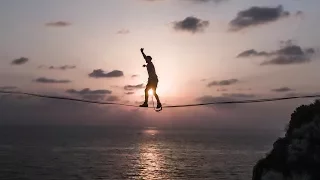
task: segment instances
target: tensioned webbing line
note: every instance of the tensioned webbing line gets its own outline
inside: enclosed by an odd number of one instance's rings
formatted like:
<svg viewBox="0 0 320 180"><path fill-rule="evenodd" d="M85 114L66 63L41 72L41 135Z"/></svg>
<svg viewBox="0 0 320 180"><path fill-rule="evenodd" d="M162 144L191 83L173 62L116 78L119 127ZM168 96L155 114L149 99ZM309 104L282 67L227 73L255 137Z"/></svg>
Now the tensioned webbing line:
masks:
<svg viewBox="0 0 320 180"><path fill-rule="evenodd" d="M233 104L239 104L256 103L265 102L278 101L294 99L311 98L320 98L320 94L318 95L307 95L295 96L276 98L271 98L257 99L247 100L231 101L211 102L205 103L189 104L175 105L171 105L163 106L163 108L177 108L188 107L203 106L212 105ZM107 105L114 105L132 107L140 107L136 105L135 105L111 102L96 101L90 100L80 99L68 97L54 96L31 93L12 91L1 91L0 89L0 93L4 94L8 94L25 95L43 98L56 99L61 100L74 101L79 102L96 104Z"/></svg>

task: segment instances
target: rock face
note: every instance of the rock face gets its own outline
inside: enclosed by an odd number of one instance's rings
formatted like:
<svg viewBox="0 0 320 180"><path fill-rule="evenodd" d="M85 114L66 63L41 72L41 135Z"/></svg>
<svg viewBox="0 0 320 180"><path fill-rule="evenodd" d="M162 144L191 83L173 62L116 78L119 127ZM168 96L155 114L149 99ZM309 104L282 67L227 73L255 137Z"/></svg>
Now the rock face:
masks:
<svg viewBox="0 0 320 180"><path fill-rule="evenodd" d="M313 104L300 106L292 113L290 122L287 129L285 136L276 140L270 153L264 158L258 161L253 170L253 175L252 180L320 180L320 100L316 100Z"/></svg>

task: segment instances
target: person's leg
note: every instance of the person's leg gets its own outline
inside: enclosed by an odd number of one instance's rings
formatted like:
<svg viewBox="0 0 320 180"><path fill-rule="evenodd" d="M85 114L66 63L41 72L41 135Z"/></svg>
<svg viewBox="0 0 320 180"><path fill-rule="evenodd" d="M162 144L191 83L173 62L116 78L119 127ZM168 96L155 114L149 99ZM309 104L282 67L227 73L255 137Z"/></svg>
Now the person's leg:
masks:
<svg viewBox="0 0 320 180"><path fill-rule="evenodd" d="M144 103L148 103L148 100L149 96L148 92L150 88L148 85L147 85L145 89L145 99Z"/></svg>
<svg viewBox="0 0 320 180"><path fill-rule="evenodd" d="M156 88L154 88L153 93L157 101L157 104L161 104L159 97L156 92Z"/></svg>
<svg viewBox="0 0 320 180"><path fill-rule="evenodd" d="M148 92L150 88L150 83L148 82L147 86L146 84L145 93L145 100L143 104L139 106L142 107L148 107Z"/></svg>
<svg viewBox="0 0 320 180"><path fill-rule="evenodd" d="M157 108L161 108L162 106L162 105L160 101L159 97L156 92L156 90L154 90L154 95L157 101Z"/></svg>
<svg viewBox="0 0 320 180"><path fill-rule="evenodd" d="M157 88L158 81L157 80L154 84L153 91L153 93L157 101L157 108L160 108L162 106L158 95L157 94L156 90Z"/></svg>

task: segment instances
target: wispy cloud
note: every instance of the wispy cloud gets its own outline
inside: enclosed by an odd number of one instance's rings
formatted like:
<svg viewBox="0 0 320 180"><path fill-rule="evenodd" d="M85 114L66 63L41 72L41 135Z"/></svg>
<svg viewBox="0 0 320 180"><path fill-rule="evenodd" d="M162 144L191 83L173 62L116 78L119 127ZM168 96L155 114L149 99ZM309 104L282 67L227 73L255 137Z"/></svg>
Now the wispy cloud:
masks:
<svg viewBox="0 0 320 180"><path fill-rule="evenodd" d="M241 53L237 56L238 58L253 57L258 57L269 56L270 54L264 51L258 52L256 50L252 49L248 50L247 50Z"/></svg>
<svg viewBox="0 0 320 180"><path fill-rule="evenodd" d="M117 30L117 34L129 34L130 32L130 30L126 29L122 29L118 31Z"/></svg>
<svg viewBox="0 0 320 180"><path fill-rule="evenodd" d="M44 68L52 70L67 70L74 69L77 67L74 65L70 65L56 66L47 66L49 67L42 65L41 66L37 67L41 69Z"/></svg>
<svg viewBox="0 0 320 180"><path fill-rule="evenodd" d="M225 97L236 98L252 98L257 96L255 94L251 94L237 93L225 93L221 95Z"/></svg>
<svg viewBox="0 0 320 180"><path fill-rule="evenodd" d="M112 94L112 91L105 89L92 90L89 88L85 88L83 89L78 91L74 89L70 89L66 90L67 93L75 95L80 96L85 99L96 100L102 100L104 99L106 95L108 95Z"/></svg>
<svg viewBox="0 0 320 180"><path fill-rule="evenodd" d="M136 85L128 85L124 86L124 89L126 90L133 91L131 90L141 89L145 88L144 84L140 84Z"/></svg>
<svg viewBox="0 0 320 180"><path fill-rule="evenodd" d="M216 90L219 92L224 92L229 90L225 88L224 88L220 88Z"/></svg>
<svg viewBox="0 0 320 180"><path fill-rule="evenodd" d="M270 91L277 92L284 92L295 91L295 90L288 87L283 87L279 88L273 89Z"/></svg>
<svg viewBox="0 0 320 180"><path fill-rule="evenodd" d="M59 80L53 79L42 77L39 78L35 80L34 81L34 82L41 83L69 83L72 81L68 80Z"/></svg>
<svg viewBox="0 0 320 180"><path fill-rule="evenodd" d="M113 91L102 89L96 90L92 90L89 88L85 88L83 89L78 91L74 89L69 89L65 92L72 94L84 95L93 94L111 94L112 92Z"/></svg>
<svg viewBox="0 0 320 180"><path fill-rule="evenodd" d="M85 99L96 100L102 100L104 99L106 95L112 94L112 91L104 89L92 90L89 88L85 88L81 90L78 90L80 91L74 89L70 89L66 90L67 93L80 96Z"/></svg>
<svg viewBox="0 0 320 180"><path fill-rule="evenodd" d="M95 69L97 70L93 70L93 72L89 74L89 77L94 78L111 78L120 77L124 76L124 73L122 71L118 70L114 70L110 72L105 72L101 69Z"/></svg>
<svg viewBox="0 0 320 180"><path fill-rule="evenodd" d="M127 92L124 94L128 95L131 95L135 93L136 92L129 91L131 92Z"/></svg>
<svg viewBox="0 0 320 180"><path fill-rule="evenodd" d="M18 88L14 86L0 86L0 90L14 90Z"/></svg>
<svg viewBox="0 0 320 180"><path fill-rule="evenodd" d="M228 80L214 81L213 81L207 84L209 85L206 86L210 87L215 86L225 86L232 85L239 82L239 80L237 79L226 79Z"/></svg>
<svg viewBox="0 0 320 180"><path fill-rule="evenodd" d="M71 25L71 23L66 21L56 21L54 22L49 22L45 24L46 26L51 27L66 27Z"/></svg>

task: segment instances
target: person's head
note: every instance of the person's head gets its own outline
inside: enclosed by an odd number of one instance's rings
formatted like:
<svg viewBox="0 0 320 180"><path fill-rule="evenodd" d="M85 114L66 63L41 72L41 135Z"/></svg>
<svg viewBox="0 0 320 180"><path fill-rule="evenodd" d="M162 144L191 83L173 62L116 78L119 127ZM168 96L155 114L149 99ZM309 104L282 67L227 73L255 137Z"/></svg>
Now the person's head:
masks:
<svg viewBox="0 0 320 180"><path fill-rule="evenodd" d="M146 58L146 62L149 63L151 62L152 58L151 56L147 56Z"/></svg>

